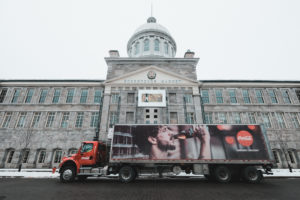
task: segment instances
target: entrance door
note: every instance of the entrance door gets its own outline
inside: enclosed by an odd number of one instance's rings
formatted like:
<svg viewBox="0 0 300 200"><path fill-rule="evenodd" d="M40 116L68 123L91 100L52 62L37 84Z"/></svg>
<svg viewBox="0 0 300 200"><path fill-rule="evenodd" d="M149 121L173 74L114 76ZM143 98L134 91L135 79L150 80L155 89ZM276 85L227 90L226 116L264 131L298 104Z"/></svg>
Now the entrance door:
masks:
<svg viewBox="0 0 300 200"><path fill-rule="evenodd" d="M158 124L160 120L159 111L159 109L157 108L145 108L144 113L144 120L145 124Z"/></svg>

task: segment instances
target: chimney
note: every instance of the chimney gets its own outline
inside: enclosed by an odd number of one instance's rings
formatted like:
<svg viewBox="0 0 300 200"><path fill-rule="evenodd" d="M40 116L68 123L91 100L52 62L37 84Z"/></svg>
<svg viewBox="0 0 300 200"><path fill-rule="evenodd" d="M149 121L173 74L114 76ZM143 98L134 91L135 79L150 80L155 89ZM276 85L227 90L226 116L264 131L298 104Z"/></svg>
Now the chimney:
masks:
<svg viewBox="0 0 300 200"><path fill-rule="evenodd" d="M184 54L184 58L194 58L195 53L191 51L188 49L186 53Z"/></svg>
<svg viewBox="0 0 300 200"><path fill-rule="evenodd" d="M112 57L116 58L119 57L120 57L118 50L110 50L109 52L109 56Z"/></svg>

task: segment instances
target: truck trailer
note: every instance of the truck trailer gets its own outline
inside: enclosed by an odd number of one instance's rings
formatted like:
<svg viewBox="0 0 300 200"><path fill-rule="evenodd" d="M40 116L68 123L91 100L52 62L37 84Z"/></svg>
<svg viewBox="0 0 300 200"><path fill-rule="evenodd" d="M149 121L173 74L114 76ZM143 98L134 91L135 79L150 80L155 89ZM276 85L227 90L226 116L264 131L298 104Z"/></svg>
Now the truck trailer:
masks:
<svg viewBox="0 0 300 200"><path fill-rule="evenodd" d="M113 174L118 174L120 182L127 183L133 181L142 174L157 173L161 178L166 174L179 175L182 171L187 174L204 175L207 179L225 183L235 179L243 180L252 183L257 183L261 181L264 174L272 174L271 169L273 167L274 161L266 133L263 125L251 124L240 125L224 124L159 124L151 125L147 124L141 125L133 124L135 125L115 125L113 128L112 137L106 141L84 141L76 154L70 155L63 158L59 166L60 180L63 182L73 182L76 178L79 180L84 180L88 177L95 176L107 176Z"/></svg>

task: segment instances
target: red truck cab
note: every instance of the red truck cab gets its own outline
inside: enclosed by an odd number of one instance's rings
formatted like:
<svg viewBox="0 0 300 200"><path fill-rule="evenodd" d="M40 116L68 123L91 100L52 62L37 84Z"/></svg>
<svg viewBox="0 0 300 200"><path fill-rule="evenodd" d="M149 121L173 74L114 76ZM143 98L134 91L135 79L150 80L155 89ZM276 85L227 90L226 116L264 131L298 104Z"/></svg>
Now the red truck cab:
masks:
<svg viewBox="0 0 300 200"><path fill-rule="evenodd" d="M85 168L93 168L103 166L105 165L107 161L106 156L106 146L103 142L99 141L87 141L83 142L80 148L77 153L66 157L63 157L61 162L59 166L60 179L64 182L70 182L74 180L77 175L80 175L80 169ZM80 177L84 177L85 179L85 176L77 176Z"/></svg>

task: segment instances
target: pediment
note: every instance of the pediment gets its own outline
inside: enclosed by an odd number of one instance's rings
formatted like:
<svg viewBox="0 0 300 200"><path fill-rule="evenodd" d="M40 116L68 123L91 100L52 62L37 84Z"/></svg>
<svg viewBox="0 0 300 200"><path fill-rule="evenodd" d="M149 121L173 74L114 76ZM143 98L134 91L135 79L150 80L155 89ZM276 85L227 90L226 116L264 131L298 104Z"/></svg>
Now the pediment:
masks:
<svg viewBox="0 0 300 200"><path fill-rule="evenodd" d="M123 75L106 81L107 82L104 83L113 85L116 84L127 84L131 85L136 84L140 85L147 84L151 84L156 85L154 84L165 85L194 85L198 83L197 81L189 79L174 73L162 69L155 66L150 66L145 68L131 72L128 73Z"/></svg>

